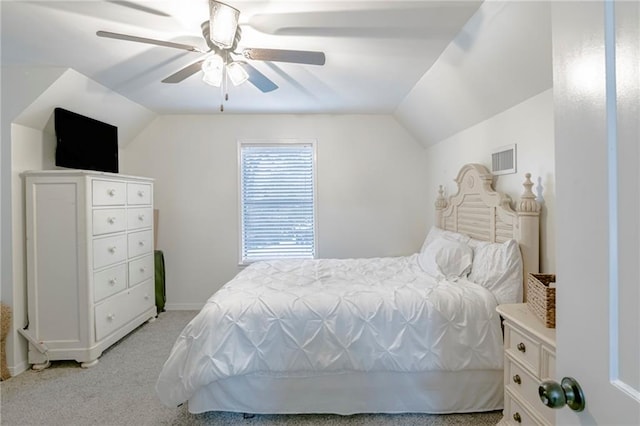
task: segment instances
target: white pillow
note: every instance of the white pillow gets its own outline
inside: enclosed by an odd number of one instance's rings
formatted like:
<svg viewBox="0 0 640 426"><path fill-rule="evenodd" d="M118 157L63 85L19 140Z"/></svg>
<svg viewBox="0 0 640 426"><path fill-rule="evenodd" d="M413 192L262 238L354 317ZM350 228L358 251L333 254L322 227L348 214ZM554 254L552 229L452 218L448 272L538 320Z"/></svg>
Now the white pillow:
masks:
<svg viewBox="0 0 640 426"><path fill-rule="evenodd" d="M523 271L522 259L518 243L514 240L509 240L503 243L480 242L475 239L472 244L474 253L472 269L468 276L469 280L486 288L494 294L499 304L510 303L522 303Z"/></svg>
<svg viewBox="0 0 640 426"><path fill-rule="evenodd" d="M458 241L465 243L467 243L472 239L468 236L460 233L444 230L436 226L432 226L429 231L423 244L420 252L424 252L428 245L432 242L439 237L445 237L451 240Z"/></svg>
<svg viewBox="0 0 640 426"><path fill-rule="evenodd" d="M440 236L431 241L424 250L418 255L418 262L422 269L428 274L437 278L456 279L462 277L466 277L472 265L473 257L473 251L467 244L442 236Z"/></svg>

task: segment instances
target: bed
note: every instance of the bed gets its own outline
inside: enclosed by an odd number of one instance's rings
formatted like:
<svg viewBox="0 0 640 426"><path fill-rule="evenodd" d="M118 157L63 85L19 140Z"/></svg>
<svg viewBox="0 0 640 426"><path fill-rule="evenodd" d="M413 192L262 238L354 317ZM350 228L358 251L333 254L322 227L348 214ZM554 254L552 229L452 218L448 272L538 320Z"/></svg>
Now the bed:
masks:
<svg viewBox="0 0 640 426"><path fill-rule="evenodd" d="M539 270L539 210L528 174L521 197L512 210L510 197L492 190L493 176L483 165L466 164L456 177L457 194L445 199L441 187L435 205L436 219L419 253L395 258L287 260L260 262L250 265L214 294L178 337L156 383L156 393L165 405L175 407L187 401L189 412L224 411L247 413L395 413L406 412L439 413L491 411L503 408L503 365L501 324L495 308L499 303L515 303L523 299L525 273Z"/></svg>

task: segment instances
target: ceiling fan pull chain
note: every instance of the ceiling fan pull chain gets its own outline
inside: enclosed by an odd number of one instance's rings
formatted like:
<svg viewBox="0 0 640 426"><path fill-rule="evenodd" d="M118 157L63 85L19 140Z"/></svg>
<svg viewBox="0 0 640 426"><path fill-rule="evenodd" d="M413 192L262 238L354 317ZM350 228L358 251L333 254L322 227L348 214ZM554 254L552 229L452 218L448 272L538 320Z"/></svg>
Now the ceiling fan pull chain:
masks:
<svg viewBox="0 0 640 426"><path fill-rule="evenodd" d="M224 103L227 99L228 101L227 84L227 74L226 65L227 61L226 58L222 66L222 76L220 84L220 92L221 96L220 105L220 111L224 113Z"/></svg>
<svg viewBox="0 0 640 426"><path fill-rule="evenodd" d="M223 77L220 86L220 92L221 96L220 105L220 111L223 112L224 112L224 104L223 106L224 98L224 91L225 93L224 84L224 79L225 81L224 74L224 70L223 73Z"/></svg>
<svg viewBox="0 0 640 426"><path fill-rule="evenodd" d="M226 66L226 62L225 60L225 65L223 65L222 72L222 78L220 86L221 92L221 100L220 111L222 112L224 111L224 107L223 103L229 99L228 92L228 76Z"/></svg>
<svg viewBox="0 0 640 426"><path fill-rule="evenodd" d="M221 94L220 107L220 111L223 112L224 112L223 97L222 98L224 91L223 84L221 84L220 87Z"/></svg>
<svg viewBox="0 0 640 426"><path fill-rule="evenodd" d="M228 93L228 73L226 64L228 63L228 60L225 64L223 71L223 75L224 75L223 79L224 83L224 97L225 101L228 101L229 98Z"/></svg>

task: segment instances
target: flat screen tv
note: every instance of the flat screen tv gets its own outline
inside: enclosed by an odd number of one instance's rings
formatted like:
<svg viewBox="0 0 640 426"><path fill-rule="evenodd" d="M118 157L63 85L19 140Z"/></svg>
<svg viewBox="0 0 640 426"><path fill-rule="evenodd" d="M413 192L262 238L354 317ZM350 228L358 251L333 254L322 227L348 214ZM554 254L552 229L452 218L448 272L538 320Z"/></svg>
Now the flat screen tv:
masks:
<svg viewBox="0 0 640 426"><path fill-rule="evenodd" d="M118 173L118 142L117 127L76 113L60 108L55 108L54 115L55 132L57 141L55 159L56 166L70 168Z"/></svg>

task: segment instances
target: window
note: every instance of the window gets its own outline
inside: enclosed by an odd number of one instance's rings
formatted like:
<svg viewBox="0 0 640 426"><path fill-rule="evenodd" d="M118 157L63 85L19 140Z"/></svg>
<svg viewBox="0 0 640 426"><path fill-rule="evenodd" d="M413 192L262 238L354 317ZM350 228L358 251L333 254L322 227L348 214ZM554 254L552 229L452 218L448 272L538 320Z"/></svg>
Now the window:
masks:
<svg viewBox="0 0 640 426"><path fill-rule="evenodd" d="M239 142L240 168L240 182L241 246L240 261L244 264L259 260L283 258L314 258L316 250L315 235L315 145L313 141L295 141Z"/></svg>

